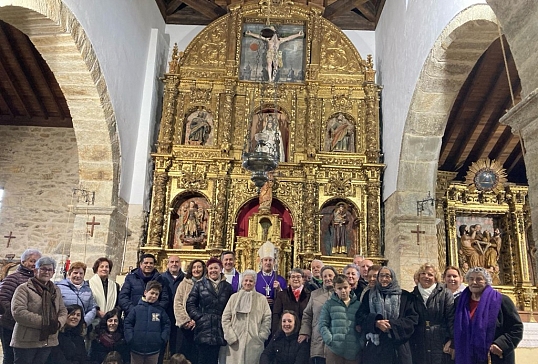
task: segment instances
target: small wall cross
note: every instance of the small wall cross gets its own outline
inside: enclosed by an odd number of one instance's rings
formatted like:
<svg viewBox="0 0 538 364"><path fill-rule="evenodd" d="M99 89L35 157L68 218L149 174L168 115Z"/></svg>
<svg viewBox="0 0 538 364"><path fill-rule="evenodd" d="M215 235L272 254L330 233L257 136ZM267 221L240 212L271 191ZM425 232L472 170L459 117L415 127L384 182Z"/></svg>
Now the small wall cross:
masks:
<svg viewBox="0 0 538 364"><path fill-rule="evenodd" d="M100 225L100 223L95 221L95 217L94 215L91 222L86 222L86 225L91 226L91 228L89 232L90 233L90 237L93 237L94 229L94 228L96 225Z"/></svg>
<svg viewBox="0 0 538 364"><path fill-rule="evenodd" d="M412 230L411 233L415 233L417 236L417 245L420 245L420 234L425 234L425 232L424 230L420 230L420 226L418 223L416 226L416 230Z"/></svg>
<svg viewBox="0 0 538 364"><path fill-rule="evenodd" d="M6 248L7 247L11 246L10 245L11 239L13 239L17 237L12 235L12 230L11 232L10 230L9 235L3 237L8 239L7 244Z"/></svg>

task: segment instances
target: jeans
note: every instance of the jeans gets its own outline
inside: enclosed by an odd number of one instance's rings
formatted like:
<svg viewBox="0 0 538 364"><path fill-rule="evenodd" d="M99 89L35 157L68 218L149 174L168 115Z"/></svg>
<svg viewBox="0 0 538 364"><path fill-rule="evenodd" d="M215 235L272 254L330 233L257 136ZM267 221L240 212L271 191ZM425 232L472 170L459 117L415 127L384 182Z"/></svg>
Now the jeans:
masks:
<svg viewBox="0 0 538 364"><path fill-rule="evenodd" d="M13 330L4 327L0 327L0 337L2 345L3 353L3 364L13 364L14 362L14 353L13 349L10 345L11 340L13 332Z"/></svg>
<svg viewBox="0 0 538 364"><path fill-rule="evenodd" d="M42 348L14 348L14 364L45 364L48 358L51 351L51 347L44 347Z"/></svg>

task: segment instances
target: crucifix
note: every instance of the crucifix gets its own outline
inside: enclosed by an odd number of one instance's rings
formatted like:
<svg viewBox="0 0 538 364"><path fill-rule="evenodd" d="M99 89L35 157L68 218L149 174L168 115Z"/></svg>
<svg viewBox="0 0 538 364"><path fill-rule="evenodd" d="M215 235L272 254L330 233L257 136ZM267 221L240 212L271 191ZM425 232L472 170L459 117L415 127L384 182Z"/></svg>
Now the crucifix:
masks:
<svg viewBox="0 0 538 364"><path fill-rule="evenodd" d="M94 215L91 222L86 222L86 225L91 226L91 228L89 232L90 233L90 237L93 237L94 230L94 226L99 225L100 225L100 223L95 221L95 217Z"/></svg>
<svg viewBox="0 0 538 364"><path fill-rule="evenodd" d="M271 289L267 283L265 287L266 295L268 298L270 295Z"/></svg>
<svg viewBox="0 0 538 364"><path fill-rule="evenodd" d="M424 230L420 230L420 226L418 223L416 226L416 230L412 230L411 233L415 233L417 236L417 245L420 245L420 234L425 234L425 232Z"/></svg>
<svg viewBox="0 0 538 364"><path fill-rule="evenodd" d="M8 239L7 244L6 248L7 247L11 247L10 246L11 239L17 238L16 237L12 235L12 231L10 231L9 235L3 237Z"/></svg>

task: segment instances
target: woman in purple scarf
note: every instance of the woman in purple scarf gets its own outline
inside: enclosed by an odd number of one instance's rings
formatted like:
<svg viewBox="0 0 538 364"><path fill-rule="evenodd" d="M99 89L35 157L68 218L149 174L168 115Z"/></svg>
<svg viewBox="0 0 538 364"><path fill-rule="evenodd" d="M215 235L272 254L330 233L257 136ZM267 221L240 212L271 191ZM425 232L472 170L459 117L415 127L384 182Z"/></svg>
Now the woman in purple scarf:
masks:
<svg viewBox="0 0 538 364"><path fill-rule="evenodd" d="M456 309L454 327L455 364L486 364L491 357L491 364L515 364L515 356L514 351L523 336L523 325L514 304L509 297L501 294L491 287L492 281L491 277L485 268L479 267L470 268L465 277L468 286L456 300Z"/></svg>

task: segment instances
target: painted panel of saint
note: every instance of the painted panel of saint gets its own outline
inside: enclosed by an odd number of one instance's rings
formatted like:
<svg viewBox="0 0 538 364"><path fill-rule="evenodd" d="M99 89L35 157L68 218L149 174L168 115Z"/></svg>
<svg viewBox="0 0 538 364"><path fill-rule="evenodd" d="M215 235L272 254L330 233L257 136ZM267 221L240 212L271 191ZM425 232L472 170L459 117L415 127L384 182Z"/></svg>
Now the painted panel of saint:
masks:
<svg viewBox="0 0 538 364"><path fill-rule="evenodd" d="M351 120L351 118L342 113L338 113L329 119L327 123L327 128L325 138L325 143L324 150L331 152L346 152L355 153L355 127Z"/></svg>
<svg viewBox="0 0 538 364"><path fill-rule="evenodd" d="M320 249L323 255L337 255L353 256L356 252L356 248L354 243L357 239L358 229L358 223L357 214L352 205L343 201L331 201L322 208L321 213L322 217L321 221L320 240Z"/></svg>
<svg viewBox="0 0 538 364"><path fill-rule="evenodd" d="M267 109L257 113L253 116L253 120L251 134L251 147L257 151L269 153L273 155L278 151L280 161L284 162L288 160L287 155L288 136L289 136L287 117L284 113L271 109Z"/></svg>
<svg viewBox="0 0 538 364"><path fill-rule="evenodd" d="M187 117L185 128L185 145L212 146L214 142L213 117L211 113L206 110L196 110Z"/></svg>
<svg viewBox="0 0 538 364"><path fill-rule="evenodd" d="M181 202L173 215L175 219L173 243L173 248L180 248L190 246L199 249L205 248L207 243L208 221L208 215L209 203L204 197L192 197Z"/></svg>
<svg viewBox="0 0 538 364"><path fill-rule="evenodd" d="M502 284L502 276L501 251L503 247L503 242L502 231L499 226L498 221L490 217L457 216L456 219L456 224L458 231L458 254L460 267L465 273L470 267L480 266L488 269L492 277L494 285Z"/></svg>
<svg viewBox="0 0 538 364"><path fill-rule="evenodd" d="M243 24L243 36L241 46L241 57L239 75L240 80L255 81L286 82L304 82L304 60L305 26L292 24L267 26L263 24L249 23Z"/></svg>

